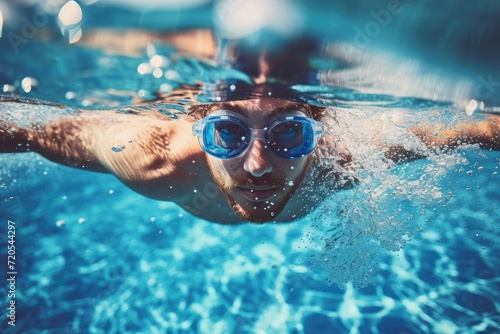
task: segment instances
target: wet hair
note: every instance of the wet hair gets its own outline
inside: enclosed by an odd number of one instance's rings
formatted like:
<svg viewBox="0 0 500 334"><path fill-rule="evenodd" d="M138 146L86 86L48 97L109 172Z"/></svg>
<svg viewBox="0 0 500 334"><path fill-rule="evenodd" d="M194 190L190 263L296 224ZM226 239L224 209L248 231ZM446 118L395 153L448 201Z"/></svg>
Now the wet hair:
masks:
<svg viewBox="0 0 500 334"><path fill-rule="evenodd" d="M208 116L215 111L213 107L214 103L205 103L201 104L196 104L189 107L188 115L194 120L198 120ZM320 121L324 115L325 107L321 107L304 103L302 104L307 107L308 110L310 110L311 117L315 120Z"/></svg>
<svg viewBox="0 0 500 334"><path fill-rule="evenodd" d="M205 88L202 94L205 98L205 103L194 103L188 107L188 115L197 120L206 117L214 110L213 105L219 103L262 98L275 98L295 102L299 105L303 105L309 110L313 119L318 120L322 118L325 108L307 103L301 96L300 92L287 85L266 83L264 84L249 84L242 82L233 83L229 82L223 84L213 85Z"/></svg>

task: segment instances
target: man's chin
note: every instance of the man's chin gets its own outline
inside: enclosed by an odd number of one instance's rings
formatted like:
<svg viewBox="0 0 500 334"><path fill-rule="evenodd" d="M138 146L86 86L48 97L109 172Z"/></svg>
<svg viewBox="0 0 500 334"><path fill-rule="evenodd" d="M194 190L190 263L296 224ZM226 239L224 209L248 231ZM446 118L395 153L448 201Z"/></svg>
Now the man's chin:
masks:
<svg viewBox="0 0 500 334"><path fill-rule="evenodd" d="M260 215L250 214L246 212L241 212L237 211L236 214L245 221L248 222L256 224L262 224L275 221L275 216L265 215Z"/></svg>
<svg viewBox="0 0 500 334"><path fill-rule="evenodd" d="M277 217L281 211L277 212L277 210L273 210L270 208L260 208L258 207L250 209L244 208L239 204L235 204L232 206L234 211L239 217L248 222L259 224L263 224L263 223L276 221Z"/></svg>

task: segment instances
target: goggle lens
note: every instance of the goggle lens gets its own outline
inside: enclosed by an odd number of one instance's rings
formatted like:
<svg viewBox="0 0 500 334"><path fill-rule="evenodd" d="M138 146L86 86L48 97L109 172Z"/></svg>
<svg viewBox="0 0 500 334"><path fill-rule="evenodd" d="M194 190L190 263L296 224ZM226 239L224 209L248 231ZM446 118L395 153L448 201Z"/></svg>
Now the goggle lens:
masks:
<svg viewBox="0 0 500 334"><path fill-rule="evenodd" d="M215 119L207 121L203 130L203 140L201 143L205 151L210 154L223 159L227 159L235 157L241 153L249 144L251 135L250 128L241 121L241 122L236 121L236 119L228 120L219 120Z"/></svg>
<svg viewBox="0 0 500 334"><path fill-rule="evenodd" d="M208 153L216 157L223 159L229 159L237 157L247 149L253 139L253 134L255 130L251 128L242 120L236 117L228 116L210 116L205 119L196 122L193 128L194 134L200 136L200 143L203 149ZM313 120L302 116L293 116L291 117L286 117L273 123L269 127L264 129L264 138L267 147L280 157L287 159L299 158L308 154L313 150L319 136L322 132L322 126Z"/></svg>
<svg viewBox="0 0 500 334"><path fill-rule="evenodd" d="M267 134L267 140L268 144L273 151L280 156L288 158L295 158L309 153L314 148L311 146L314 133L310 124L303 121L283 121L270 128Z"/></svg>

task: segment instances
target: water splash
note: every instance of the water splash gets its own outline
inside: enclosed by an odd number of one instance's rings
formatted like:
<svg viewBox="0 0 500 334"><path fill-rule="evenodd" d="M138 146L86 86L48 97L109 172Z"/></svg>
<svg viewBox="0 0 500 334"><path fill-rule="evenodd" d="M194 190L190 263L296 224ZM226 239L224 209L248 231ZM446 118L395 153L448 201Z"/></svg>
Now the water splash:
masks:
<svg viewBox="0 0 500 334"><path fill-rule="evenodd" d="M330 281L341 286L351 281L355 286L362 287L375 283L376 274L379 270L378 264L391 253L403 249L419 226L415 225L415 216L424 215L431 211L447 205L453 194L443 192L440 186L448 173L460 166L469 163L460 152L444 150L438 154L434 149L428 147L415 135L407 129L424 121L412 112L401 110L352 109L332 108L327 113L324 120L327 130L327 136L334 134L334 138L340 151L348 152L354 159L348 164L339 164L337 159L320 150L318 158L323 167L329 167L336 176L338 185L344 185L355 179L356 185L354 189L332 194L330 198L318 209L309 233L311 243L323 245L322 251L310 256L310 264L327 272ZM398 165L385 157L386 148L394 145L398 145L408 151L417 152L426 158L410 165ZM444 110L435 110L427 112L425 119L433 119L437 122L443 119L454 120L446 123L449 127L463 117L463 112Z"/></svg>

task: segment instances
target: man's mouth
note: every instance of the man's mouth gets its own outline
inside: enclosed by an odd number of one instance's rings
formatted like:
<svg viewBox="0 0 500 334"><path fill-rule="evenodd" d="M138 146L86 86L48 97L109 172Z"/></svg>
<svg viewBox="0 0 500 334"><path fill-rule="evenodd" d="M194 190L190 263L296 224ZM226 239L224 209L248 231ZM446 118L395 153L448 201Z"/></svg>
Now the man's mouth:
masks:
<svg viewBox="0 0 500 334"><path fill-rule="evenodd" d="M260 188L254 187L237 187L238 190L246 197L250 200L256 202L264 201L268 199L280 189L277 187L258 187Z"/></svg>

